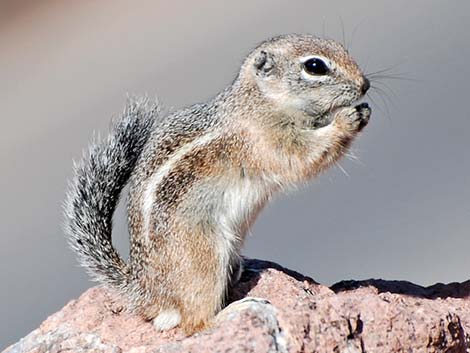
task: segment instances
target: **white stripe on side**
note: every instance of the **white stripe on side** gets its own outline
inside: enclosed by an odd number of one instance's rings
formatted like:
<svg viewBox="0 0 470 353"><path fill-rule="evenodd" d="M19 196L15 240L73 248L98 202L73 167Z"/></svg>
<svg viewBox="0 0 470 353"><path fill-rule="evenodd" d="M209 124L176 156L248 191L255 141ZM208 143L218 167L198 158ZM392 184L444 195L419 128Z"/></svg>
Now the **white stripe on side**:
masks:
<svg viewBox="0 0 470 353"><path fill-rule="evenodd" d="M160 183L169 173L178 162L182 158L187 154L196 148L207 144L217 138L220 134L213 132L209 132L197 138L191 142L182 146L170 156L168 160L159 167L150 178L143 193L143 201L142 208L144 220L143 219L144 233L148 240L149 239L151 219L152 210L157 197L155 193Z"/></svg>

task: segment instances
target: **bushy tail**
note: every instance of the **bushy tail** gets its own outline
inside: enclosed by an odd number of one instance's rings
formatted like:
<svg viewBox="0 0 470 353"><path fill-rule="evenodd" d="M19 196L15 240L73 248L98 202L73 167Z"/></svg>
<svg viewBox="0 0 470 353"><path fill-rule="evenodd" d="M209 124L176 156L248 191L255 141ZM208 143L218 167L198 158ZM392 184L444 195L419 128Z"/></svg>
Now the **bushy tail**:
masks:
<svg viewBox="0 0 470 353"><path fill-rule="evenodd" d="M75 163L75 174L70 183L65 203L65 230L68 236L71 247L78 255L80 264L85 267L93 279L116 288L124 288L128 280L129 268L127 264L120 256L112 244L111 236L112 230L112 218L122 190L125 186L149 136L153 128L159 112L159 104L150 104L147 99L129 101L121 118L113 123L110 133L104 140L95 139L79 163Z"/></svg>

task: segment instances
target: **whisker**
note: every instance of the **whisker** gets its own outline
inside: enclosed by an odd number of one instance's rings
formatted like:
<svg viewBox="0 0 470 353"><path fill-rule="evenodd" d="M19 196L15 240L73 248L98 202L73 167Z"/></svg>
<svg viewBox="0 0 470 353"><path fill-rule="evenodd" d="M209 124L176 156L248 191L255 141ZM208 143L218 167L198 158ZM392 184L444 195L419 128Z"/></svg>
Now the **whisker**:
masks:
<svg viewBox="0 0 470 353"><path fill-rule="evenodd" d="M396 93L389 85L384 82L379 81L375 80L373 80L372 79L371 84L377 84L381 85L386 89L393 95L396 100L398 97Z"/></svg>
<svg viewBox="0 0 470 353"><path fill-rule="evenodd" d="M341 165L338 161L336 164L339 169L348 177L350 177L350 176L347 172Z"/></svg>
<svg viewBox="0 0 470 353"><path fill-rule="evenodd" d="M356 161L360 159L352 152L345 152L344 155L352 160L355 160Z"/></svg>
<svg viewBox="0 0 470 353"><path fill-rule="evenodd" d="M358 157L351 152L352 153L346 153L344 154L346 158L347 158L355 163L360 165L363 166L365 165Z"/></svg>
<svg viewBox="0 0 470 353"><path fill-rule="evenodd" d="M346 50L348 51L349 49L347 46L346 40L345 29L344 22L342 17L341 15L339 16L340 18L342 33L342 42L344 43L342 43Z"/></svg>
<svg viewBox="0 0 470 353"><path fill-rule="evenodd" d="M377 105L372 98L368 93L368 97L371 98L371 99L379 110L380 111L384 114L385 114L388 120L391 121L391 114L387 102L381 94L377 94L377 96L381 101L382 103L382 105L381 105ZM377 86L373 88L378 92L375 93L380 93L380 90L377 90ZM383 109L382 106L383 105Z"/></svg>
<svg viewBox="0 0 470 353"><path fill-rule="evenodd" d="M423 81L412 77L407 76L403 76L399 74L387 74L389 75L383 74L368 74L370 75L365 75L370 79L368 80L375 79L388 79L393 80L408 81L417 82L421 82Z"/></svg>
<svg viewBox="0 0 470 353"><path fill-rule="evenodd" d="M350 42L349 44L351 49L352 49L352 46L355 35L357 31L360 26L361 25L365 22L366 18L363 18L354 28L351 35Z"/></svg>
<svg viewBox="0 0 470 353"><path fill-rule="evenodd" d="M400 62L398 63L383 69L372 72L366 73L366 77L367 76L378 74L389 72L394 69L403 64Z"/></svg>
<svg viewBox="0 0 470 353"><path fill-rule="evenodd" d="M370 56L371 55L367 56L365 64L364 63L363 68L364 72L366 72L366 70L370 62ZM363 74L367 77L370 77L366 74Z"/></svg>
<svg viewBox="0 0 470 353"><path fill-rule="evenodd" d="M393 100L388 96L386 91L385 90L381 88L376 86L372 86L372 88L376 90L383 95L384 100L387 100L388 104L389 103L396 108L398 108L397 107Z"/></svg>
<svg viewBox="0 0 470 353"><path fill-rule="evenodd" d="M371 100L374 105L380 112L386 116L389 121L391 121L391 117L389 112L388 110L384 110L373 98L370 93L367 93L366 96Z"/></svg>

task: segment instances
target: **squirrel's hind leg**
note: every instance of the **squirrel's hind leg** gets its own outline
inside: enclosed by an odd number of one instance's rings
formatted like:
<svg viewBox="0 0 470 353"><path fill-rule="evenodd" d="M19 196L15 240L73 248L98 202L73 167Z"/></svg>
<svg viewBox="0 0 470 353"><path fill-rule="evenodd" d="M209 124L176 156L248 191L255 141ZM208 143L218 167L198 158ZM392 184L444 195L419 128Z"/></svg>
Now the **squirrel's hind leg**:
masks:
<svg viewBox="0 0 470 353"><path fill-rule="evenodd" d="M152 289L154 301L153 305L147 305L143 312L143 316L153 320L154 327L160 331L169 330L177 326L181 328L186 334L190 335L211 327L215 315L221 308L225 295L228 280L226 270L222 266L216 253L217 249L211 236L195 229L190 229L189 228L174 230L178 237L170 242L160 241L152 257L151 271L147 269L146 274L147 278L146 283L153 283ZM164 258L164 262L159 261Z"/></svg>
<svg viewBox="0 0 470 353"><path fill-rule="evenodd" d="M184 278L182 282L185 287L179 289L181 290L179 298L182 304L181 327L187 335L191 335L197 332L210 328L213 324L213 320L216 314L221 308L226 294L227 276L225 272L220 268L220 264L216 255L214 246L206 239L198 244L197 251L190 250L186 255L186 261L192 264L191 268L186 268L186 272L179 274ZM193 239L198 236L193 234Z"/></svg>

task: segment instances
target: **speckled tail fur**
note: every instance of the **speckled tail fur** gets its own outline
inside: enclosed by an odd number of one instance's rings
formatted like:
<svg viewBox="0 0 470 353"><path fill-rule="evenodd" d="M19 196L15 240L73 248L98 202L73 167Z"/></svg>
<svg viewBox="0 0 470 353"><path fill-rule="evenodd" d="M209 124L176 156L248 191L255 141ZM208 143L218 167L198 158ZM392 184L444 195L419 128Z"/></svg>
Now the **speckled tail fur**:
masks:
<svg viewBox="0 0 470 353"><path fill-rule="evenodd" d="M118 254L111 241L112 225L112 217L118 202L122 190L125 186L135 166L137 160L154 127L159 108L158 104L152 104L146 99L130 99L121 117L112 123L111 131L107 137L101 141L98 137L92 142L80 161L75 164L75 174L70 183L65 203L65 230L68 236L69 243L78 255L80 263L94 279L122 291L127 286L129 267Z"/></svg>

